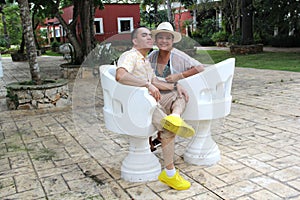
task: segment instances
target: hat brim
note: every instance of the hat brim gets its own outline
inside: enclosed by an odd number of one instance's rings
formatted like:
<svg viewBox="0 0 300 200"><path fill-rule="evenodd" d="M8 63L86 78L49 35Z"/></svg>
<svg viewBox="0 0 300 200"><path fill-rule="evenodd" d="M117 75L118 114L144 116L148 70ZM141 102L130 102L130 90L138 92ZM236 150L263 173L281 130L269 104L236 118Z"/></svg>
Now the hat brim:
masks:
<svg viewBox="0 0 300 200"><path fill-rule="evenodd" d="M152 30L152 32L151 30L152 36L155 40L155 36L159 33L171 33L174 37L173 43L177 43L181 41L182 37L180 33L178 32L166 30Z"/></svg>

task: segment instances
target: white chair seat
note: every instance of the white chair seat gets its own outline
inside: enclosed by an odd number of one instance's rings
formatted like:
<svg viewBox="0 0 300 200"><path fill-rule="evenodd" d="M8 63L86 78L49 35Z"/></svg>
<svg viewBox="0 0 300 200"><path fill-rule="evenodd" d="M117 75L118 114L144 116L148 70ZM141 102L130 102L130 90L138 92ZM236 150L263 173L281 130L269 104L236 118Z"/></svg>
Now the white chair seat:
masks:
<svg viewBox="0 0 300 200"><path fill-rule="evenodd" d="M155 180L160 172L160 164L156 156L151 153L148 141L149 137L157 132L152 124L152 114L157 104L154 98L148 92L147 88L129 86L118 83L115 79L116 67L112 65L105 65L100 67L100 74L103 91L104 101L104 108L103 108L105 124L108 129L114 132L130 136L130 146L128 156L124 159L121 169L121 176L126 180L135 182L142 181ZM220 160L220 152L218 146L212 138L210 130L211 120L224 117L230 113L232 97L231 94L231 88L235 64L235 58L230 58L214 65L207 67L203 72L181 80L178 82L186 88L190 97L182 117L185 120L195 128L196 133L188 145L184 156L184 160L189 163L199 165L212 165Z"/></svg>

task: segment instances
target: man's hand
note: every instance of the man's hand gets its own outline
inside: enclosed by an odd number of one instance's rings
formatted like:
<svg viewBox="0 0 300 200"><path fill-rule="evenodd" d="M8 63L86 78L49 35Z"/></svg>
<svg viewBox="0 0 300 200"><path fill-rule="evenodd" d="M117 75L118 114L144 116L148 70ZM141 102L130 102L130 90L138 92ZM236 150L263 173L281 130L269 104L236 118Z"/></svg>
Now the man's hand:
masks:
<svg viewBox="0 0 300 200"><path fill-rule="evenodd" d="M187 103L189 99L189 96L185 88L179 84L177 84L177 91L179 95L179 97L180 97L184 96Z"/></svg>
<svg viewBox="0 0 300 200"><path fill-rule="evenodd" d="M148 90L150 94L154 97L156 101L159 101L161 97L161 93L160 93L159 89L150 83L148 87Z"/></svg>

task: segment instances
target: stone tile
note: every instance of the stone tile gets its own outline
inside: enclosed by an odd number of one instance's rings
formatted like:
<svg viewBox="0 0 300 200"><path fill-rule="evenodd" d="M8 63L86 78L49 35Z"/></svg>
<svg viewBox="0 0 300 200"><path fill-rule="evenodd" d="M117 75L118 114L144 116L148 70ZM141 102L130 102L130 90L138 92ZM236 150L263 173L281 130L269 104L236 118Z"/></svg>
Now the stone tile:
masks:
<svg viewBox="0 0 300 200"><path fill-rule="evenodd" d="M62 176L58 175L54 175L52 176L48 176L44 178L41 178L41 182L46 191L47 195L51 195L56 194L67 192L69 191L69 188L65 181L63 180Z"/></svg>
<svg viewBox="0 0 300 200"><path fill-rule="evenodd" d="M282 198L269 191L264 189L265 190L261 190L256 192L252 194L250 194L250 197L254 198L252 199L257 199L272 200L281 200Z"/></svg>
<svg viewBox="0 0 300 200"><path fill-rule="evenodd" d="M260 161L253 158L242 158L244 159L239 159L240 162L253 169L259 171L257 172L266 173L271 172L277 170L277 168L273 167L270 165Z"/></svg>
<svg viewBox="0 0 300 200"><path fill-rule="evenodd" d="M34 169L32 167L24 166L26 167L22 167L14 169L13 169L6 171L1 172L0 174L0 178L4 178L16 176L24 174L26 174L34 172Z"/></svg>
<svg viewBox="0 0 300 200"><path fill-rule="evenodd" d="M262 187L267 189L282 198L289 198L298 195L300 195L300 192L276 180L266 176L262 176L258 177L251 179L251 181L261 186Z"/></svg>
<svg viewBox="0 0 300 200"><path fill-rule="evenodd" d="M120 187L119 184L114 181L113 181L106 184L98 186L98 188L102 197L105 199L117 199L132 200L133 198L129 195L127 191Z"/></svg>
<svg viewBox="0 0 300 200"><path fill-rule="evenodd" d="M85 176L81 169L76 165L72 166L70 166L69 170L65 172L62 172L62 175L65 181L69 181L73 180L80 179L84 178Z"/></svg>
<svg viewBox="0 0 300 200"><path fill-rule="evenodd" d="M0 173L3 171L7 171L11 169L9 159L7 158L3 158L1 159L0 160L0 164L1 168L0 169ZM1 152L0 154L1 156Z"/></svg>
<svg viewBox="0 0 300 200"><path fill-rule="evenodd" d="M197 195L207 192L207 190L200 184L193 182L191 182L191 188L188 190L178 191L170 188L164 184L159 182L160 186L161 184L163 188L167 188L166 189L160 192L158 192L158 195L163 199L178 199L178 200L191 198Z"/></svg>
<svg viewBox="0 0 300 200"><path fill-rule="evenodd" d="M259 176L261 173L258 172L250 168L246 168L248 167L232 171L229 173L223 174L218 176L218 178L228 184L231 184L245 180L247 180L251 178Z"/></svg>
<svg viewBox="0 0 300 200"><path fill-rule="evenodd" d="M10 195L16 193L16 187L14 183L14 181L12 177L6 178L2 178L0 175L0 198L2 198Z"/></svg>
<svg viewBox="0 0 300 200"><path fill-rule="evenodd" d="M230 171L224 167L220 165L215 165L213 166L207 167L206 166L205 171L209 172L209 173L214 175L216 176L227 173Z"/></svg>
<svg viewBox="0 0 300 200"><path fill-rule="evenodd" d="M208 200L219 200L223 199L219 197L212 193L208 192L204 193L198 195L196 195L190 199L193 200L201 200L199 199Z"/></svg>
<svg viewBox="0 0 300 200"><path fill-rule="evenodd" d="M45 194L43 190L41 189L43 188L35 188L37 189L29 190L25 191L16 193L11 195L6 196L5 199L25 199L23 200L28 199L38 199L36 200L40 199L42 199L40 200L45 199Z"/></svg>
<svg viewBox="0 0 300 200"><path fill-rule="evenodd" d="M296 180L290 181L286 183L291 187L295 189L298 189L299 191L300 185L300 179L299 176Z"/></svg>
<svg viewBox="0 0 300 200"><path fill-rule="evenodd" d="M36 176L35 173L30 173L26 174L13 177L15 178L15 180L16 188L18 193L21 192L32 190L34 190L41 187L39 180Z"/></svg>
<svg viewBox="0 0 300 200"><path fill-rule="evenodd" d="M233 199L244 196L249 196L250 194L255 192L261 189L261 187L247 180L239 182L238 182L234 184L228 185L224 187L217 189L214 191L215 193L225 199Z"/></svg>
<svg viewBox="0 0 300 200"><path fill-rule="evenodd" d="M28 158L27 154L23 153L22 154L15 156L10 156L10 161L12 169L14 169L24 167L29 167L29 168L31 167L31 163L29 158Z"/></svg>
<svg viewBox="0 0 300 200"><path fill-rule="evenodd" d="M160 200L161 198L155 193L145 185L139 185L141 186L130 188L129 188L126 190L133 199L137 199L150 200Z"/></svg>
<svg viewBox="0 0 300 200"><path fill-rule="evenodd" d="M300 180L300 167L298 166L291 166L293 167L288 167L288 168L273 172L269 173L268 175L275 178L276 179L280 181L285 182L293 180L297 178L299 178Z"/></svg>
<svg viewBox="0 0 300 200"><path fill-rule="evenodd" d="M223 155L220 162L219 161L219 165L221 165L225 168L230 170L231 171L241 169L245 167L245 165L233 159L228 157L225 155Z"/></svg>
<svg viewBox="0 0 300 200"><path fill-rule="evenodd" d="M226 183L222 180L218 178L218 175L213 174L206 172L206 170L203 171L195 170L194 171L187 173L194 181L209 189L214 190L214 189L226 186Z"/></svg>
<svg viewBox="0 0 300 200"><path fill-rule="evenodd" d="M252 157L260 161L264 162L274 160L276 157L268 153L264 152L263 153L254 155Z"/></svg>
<svg viewBox="0 0 300 200"><path fill-rule="evenodd" d="M235 199L237 200L254 200L254 199L248 196L243 196L241 197Z"/></svg>
<svg viewBox="0 0 300 200"><path fill-rule="evenodd" d="M300 157L292 155L288 155L290 156L283 157L275 160L273 160L267 163L273 166L275 166L280 169L286 168L291 166L296 165L300 163Z"/></svg>

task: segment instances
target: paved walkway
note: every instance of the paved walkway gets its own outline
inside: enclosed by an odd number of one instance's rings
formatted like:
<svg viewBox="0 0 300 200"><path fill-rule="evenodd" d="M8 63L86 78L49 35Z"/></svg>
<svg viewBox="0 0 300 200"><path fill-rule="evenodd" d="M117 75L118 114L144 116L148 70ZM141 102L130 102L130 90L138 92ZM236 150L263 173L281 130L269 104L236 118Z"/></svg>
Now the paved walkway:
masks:
<svg viewBox="0 0 300 200"><path fill-rule="evenodd" d="M128 146L126 138L107 131L103 123L103 117L101 113L102 102L100 86L95 90L98 79L88 78L87 82L77 81L74 87L78 92L83 90L88 94L87 85L89 90L94 90L95 98L91 100L88 95L79 99L80 93L73 94L74 105L63 109L54 109L11 111L5 110L5 84L14 81L27 79L29 76L28 63L12 63L10 58L3 58L4 76L0 82L1 93L0 132L0 199L54 199L75 199L122 199L149 200L164 199L212 200L221 199L231 200L292 199L300 199L300 108L299 104L300 94L300 73L240 68L236 68L232 92L234 101L231 113L226 119L215 122L213 128L213 136L221 151L222 157L221 161L216 165L208 167L195 166L187 164L183 161L182 156L188 140L176 139L176 165L192 184L191 188L186 191L178 191L172 190L158 181L143 183L130 183L123 181L120 177L120 164L126 153ZM57 57L39 57L40 65L43 75L59 76L58 65L64 61ZM161 149L156 154L161 160Z"/></svg>

